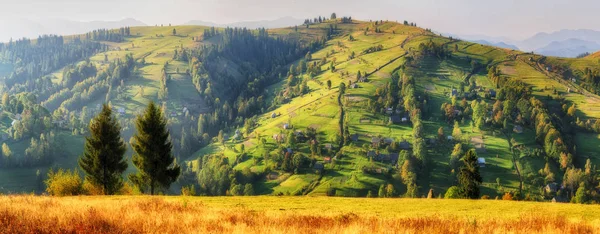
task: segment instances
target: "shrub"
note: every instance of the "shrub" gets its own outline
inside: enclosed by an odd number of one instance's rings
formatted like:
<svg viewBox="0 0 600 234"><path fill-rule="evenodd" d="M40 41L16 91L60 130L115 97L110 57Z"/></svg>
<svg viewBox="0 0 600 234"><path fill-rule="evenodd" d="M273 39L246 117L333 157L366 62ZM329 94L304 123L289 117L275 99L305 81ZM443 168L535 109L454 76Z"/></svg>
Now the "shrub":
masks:
<svg viewBox="0 0 600 234"><path fill-rule="evenodd" d="M79 174L76 170L73 171L60 169L56 173L51 169L48 173L48 178L45 182L46 186L47 186L46 190L50 195L55 196L71 196L85 194L84 190L82 180Z"/></svg>
<svg viewBox="0 0 600 234"><path fill-rule="evenodd" d="M456 186L451 186L447 191L444 196L444 198L449 199L457 199L461 198L459 188Z"/></svg>
<svg viewBox="0 0 600 234"><path fill-rule="evenodd" d="M502 197L502 200L513 200L513 196L510 192L506 192Z"/></svg>
<svg viewBox="0 0 600 234"><path fill-rule="evenodd" d="M181 190L181 194L184 196L195 196L196 194L195 186L194 185L190 185L188 186L183 186Z"/></svg>
<svg viewBox="0 0 600 234"><path fill-rule="evenodd" d="M326 192L326 195L329 196L335 196L336 192L336 189L334 188L328 188Z"/></svg>

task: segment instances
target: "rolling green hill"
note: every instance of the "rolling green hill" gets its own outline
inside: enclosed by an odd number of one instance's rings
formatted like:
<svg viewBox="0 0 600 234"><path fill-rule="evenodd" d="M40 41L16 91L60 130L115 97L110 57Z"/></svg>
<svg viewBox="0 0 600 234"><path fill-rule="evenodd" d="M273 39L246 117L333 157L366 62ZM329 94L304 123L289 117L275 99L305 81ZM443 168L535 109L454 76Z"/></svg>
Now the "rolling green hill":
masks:
<svg viewBox="0 0 600 234"><path fill-rule="evenodd" d="M97 110L98 105L108 101L120 114L126 141L133 132L131 121L150 101L162 103L170 122L179 162L186 165L186 173L172 192L189 183L197 184L201 191L210 187L200 175L209 172L210 157L224 157L233 171L227 193L232 194L236 184L252 184L256 194L358 196L378 196L381 192L396 196L407 194L408 188L402 172L408 155L414 154L415 145L423 141L425 160L415 166L418 197L426 196L431 188L434 196L443 195L449 187L457 184L457 170L453 170L450 158L456 144L460 143L465 151L472 148L485 160L485 167L481 167L482 195L493 197L521 190L532 199L548 199L554 197L542 191L546 184L563 181L562 157L569 153L570 164L583 169L588 157L595 166L600 162L600 154L596 146L600 139L599 133L563 120L569 106L576 106L575 118L583 122L600 118L600 98L580 82L587 68L594 69L598 64L593 57L578 59L552 58L457 40L440 36L419 27L393 22L343 22L338 19L312 25L267 30L269 36L298 47L281 60L290 63L259 69L260 62L238 59L227 52L227 29L216 29L217 36L205 36L211 28L198 26L134 27L123 42L99 41L107 48L76 64L93 64L98 71L109 71L108 77L115 77L111 69L131 56L136 63L130 76L110 85L111 78L95 79L54 90L74 91L79 84L86 92L94 85L110 87L107 92L84 99L77 108L64 108L67 97L58 100L50 112L64 111L79 116L84 112L82 124L57 127L61 137L70 148L66 157L54 161L52 165L33 168L0 169L0 186L3 192L21 192L40 191L35 173L40 169L43 175L50 166L74 168L82 148L86 122ZM526 114L514 107L505 115L506 122L495 123L494 116L485 112L481 126L473 116L473 100L495 115L506 100L496 96L509 92L512 81L529 89L526 102L532 97L543 102L543 111L549 112L546 122L556 125L567 147L563 156L553 157L535 120L522 117ZM217 116L220 124L212 131L200 132L198 119L209 115ZM65 83L65 76L72 67L68 66L45 75L57 86ZM6 141L16 155L24 155L27 139ZM249 104L239 100L251 98L263 103L256 111L243 111ZM260 88L259 95L230 92L255 86ZM166 98L160 98L164 76L168 76ZM459 112L448 121L446 103ZM13 66L0 64L0 76L11 72ZM213 93L207 94L206 85L196 79L209 80ZM462 131L459 139L449 139L457 129ZM215 47L215 57L201 54ZM550 179L543 171L546 166L554 176ZM182 53L189 53L187 61L177 58ZM304 50L309 51L306 56L295 56ZM0 129L6 133L10 131L8 124ZM202 74L199 67L213 69ZM6 122L12 121L11 113L7 113ZM340 83L344 83L345 89L341 94ZM403 102L414 99L416 104ZM207 140L199 133L207 133Z"/></svg>

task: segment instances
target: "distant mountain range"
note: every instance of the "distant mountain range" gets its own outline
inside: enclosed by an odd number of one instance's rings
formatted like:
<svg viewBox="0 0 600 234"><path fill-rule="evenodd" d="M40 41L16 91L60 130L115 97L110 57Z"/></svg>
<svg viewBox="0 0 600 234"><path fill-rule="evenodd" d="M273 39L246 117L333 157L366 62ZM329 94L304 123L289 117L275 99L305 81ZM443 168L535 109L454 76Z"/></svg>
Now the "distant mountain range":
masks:
<svg viewBox="0 0 600 234"><path fill-rule="evenodd" d="M584 53L593 53L600 50L600 31L588 30L584 28L579 30L562 30L550 33L538 33L531 37L521 41L503 37L495 37L483 35L457 35L447 34L454 37L473 42L483 44L501 47L511 49L518 49L524 51L532 51L536 53L548 56L571 57L575 57Z"/></svg>
<svg viewBox="0 0 600 234"><path fill-rule="evenodd" d="M14 40L25 37L30 38L36 38L40 35L48 34L67 35L79 34L102 28L109 28L107 29L118 28L128 26L146 26L146 24L135 19L129 18L117 21L94 21L86 22L58 19L30 20L20 19L0 20L0 42L8 42L11 38Z"/></svg>
<svg viewBox="0 0 600 234"><path fill-rule="evenodd" d="M203 26L226 27L243 27L252 29L259 28L280 28L293 26L302 24L303 20L290 17L285 17L272 20L248 21L237 22L225 24L221 24L210 22L198 20L189 21L183 25L199 25Z"/></svg>
<svg viewBox="0 0 600 234"><path fill-rule="evenodd" d="M534 50L535 53L541 54L549 56L568 57L575 57L584 53L589 53L594 52L600 50L600 44L596 42L577 39L572 38L562 41L554 41L544 47Z"/></svg>
<svg viewBox="0 0 600 234"><path fill-rule="evenodd" d="M519 50L519 48L517 46L509 44L502 42L491 42L484 40L475 40L473 42L485 45L495 46L497 47L509 49L515 50Z"/></svg>

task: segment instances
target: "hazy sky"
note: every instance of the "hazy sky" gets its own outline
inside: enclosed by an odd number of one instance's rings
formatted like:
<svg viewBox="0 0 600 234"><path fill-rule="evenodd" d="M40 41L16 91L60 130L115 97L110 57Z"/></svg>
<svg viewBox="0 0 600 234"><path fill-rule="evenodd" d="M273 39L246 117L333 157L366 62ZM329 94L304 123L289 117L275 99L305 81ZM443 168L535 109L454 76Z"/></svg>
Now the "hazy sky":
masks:
<svg viewBox="0 0 600 234"><path fill-rule="evenodd" d="M416 21L419 26L431 28L436 31L460 34L484 34L494 36L506 36L519 39L530 36L538 32L548 32L563 29L591 29L600 30L600 23L597 15L600 8L600 1L596 0L441 0L269 0L97 0L0 0L0 18L6 19L10 17L29 19L60 18L81 21L106 20L119 20L125 18L134 18L151 25L165 23L181 24L190 20L199 20L226 23L238 21L272 19L285 16L300 18L313 17L319 15L328 15L334 11L340 15L348 15L360 19L379 19Z"/></svg>

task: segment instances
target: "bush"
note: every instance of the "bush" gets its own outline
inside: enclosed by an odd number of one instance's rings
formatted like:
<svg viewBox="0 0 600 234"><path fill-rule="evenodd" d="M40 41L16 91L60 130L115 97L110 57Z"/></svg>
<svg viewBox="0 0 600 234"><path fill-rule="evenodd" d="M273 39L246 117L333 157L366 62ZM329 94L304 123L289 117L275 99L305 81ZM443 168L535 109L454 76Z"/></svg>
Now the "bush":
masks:
<svg viewBox="0 0 600 234"><path fill-rule="evenodd" d="M46 186L47 186L46 190L49 195L56 196L73 196L78 195L85 194L85 192L81 178L76 170L73 171L60 169L56 173L51 169L48 173L48 178L45 182Z"/></svg>
<svg viewBox="0 0 600 234"><path fill-rule="evenodd" d="M451 186L447 191L444 196L444 198L449 199L457 199L461 198L459 188L456 186Z"/></svg>
<svg viewBox="0 0 600 234"><path fill-rule="evenodd" d="M513 200L513 196L510 192L506 192L502 197L502 200Z"/></svg>
<svg viewBox="0 0 600 234"><path fill-rule="evenodd" d="M326 195L329 196L335 196L336 194L336 189L334 188L328 188L326 192Z"/></svg>
<svg viewBox="0 0 600 234"><path fill-rule="evenodd" d="M181 190L182 197L183 196L195 196L196 194L196 190L194 185L190 185L188 186L183 186Z"/></svg>

